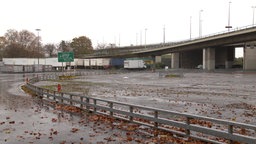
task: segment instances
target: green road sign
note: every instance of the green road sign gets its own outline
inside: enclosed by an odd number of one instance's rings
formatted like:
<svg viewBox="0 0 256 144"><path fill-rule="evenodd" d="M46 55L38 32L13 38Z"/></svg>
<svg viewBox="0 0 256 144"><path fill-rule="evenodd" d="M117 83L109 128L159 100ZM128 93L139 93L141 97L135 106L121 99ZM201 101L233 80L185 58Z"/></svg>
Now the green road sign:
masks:
<svg viewBox="0 0 256 144"><path fill-rule="evenodd" d="M72 52L58 52L58 62L73 62L74 60L74 53Z"/></svg>

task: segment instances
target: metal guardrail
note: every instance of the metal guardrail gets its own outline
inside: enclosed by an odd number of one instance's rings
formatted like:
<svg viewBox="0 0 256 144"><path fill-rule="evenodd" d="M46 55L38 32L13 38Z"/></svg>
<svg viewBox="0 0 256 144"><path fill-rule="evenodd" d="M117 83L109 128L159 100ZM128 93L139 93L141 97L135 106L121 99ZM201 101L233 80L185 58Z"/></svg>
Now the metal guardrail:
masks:
<svg viewBox="0 0 256 144"><path fill-rule="evenodd" d="M49 75L45 75L43 76L31 79L26 85L29 89L33 91L39 96L49 100L58 101L58 103L61 103L78 107L99 114L107 115L116 118L142 125L170 132L174 134L201 140L206 142L215 143L232 143L239 142L251 144L256 144L256 125L254 125L236 122L195 115L192 114L182 113L149 107L142 106L113 101L90 97L76 94L64 93L50 90L38 87L32 84L35 82L42 80L56 79L58 77Z"/></svg>

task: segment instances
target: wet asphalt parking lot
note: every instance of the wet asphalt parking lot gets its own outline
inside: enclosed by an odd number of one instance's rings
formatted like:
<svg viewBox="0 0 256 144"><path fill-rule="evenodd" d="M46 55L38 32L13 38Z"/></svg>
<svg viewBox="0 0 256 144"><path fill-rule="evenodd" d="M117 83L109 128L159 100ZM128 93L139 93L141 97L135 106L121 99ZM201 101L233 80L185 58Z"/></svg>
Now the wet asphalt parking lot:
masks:
<svg viewBox="0 0 256 144"><path fill-rule="evenodd" d="M188 113L253 124L256 124L256 88L256 72L217 72L213 73L206 72L188 71L168 72L167 74L181 75L181 77L164 77L162 72L139 71L141 72L133 72L104 75L90 75L78 77L73 80L63 81L64 82L42 81L36 84L39 86L54 85L61 83L67 91L77 93L83 93L90 96L125 102L133 104L159 108L168 110ZM40 99L33 98L21 90L20 86L24 84L25 77L32 77L32 75L16 74L0 74L0 134L0 143L123 143L127 142L121 136L125 137L126 133L117 129L114 130L106 125L86 121L85 117L71 114L56 110L54 108L44 105ZM114 141L107 141L111 136Z"/></svg>
<svg viewBox="0 0 256 144"><path fill-rule="evenodd" d="M126 131L122 131L114 128L108 125L103 123L97 122L97 116L95 120L89 119L84 115L73 115L73 114L54 109L54 108L47 105L40 99L34 98L27 94L22 91L21 87L24 83L26 77L32 77L32 74L0 74L0 143L3 144L40 144L53 143L68 144L72 143L74 144L78 143L87 144L92 144L96 143L100 144L107 143L127 143Z"/></svg>

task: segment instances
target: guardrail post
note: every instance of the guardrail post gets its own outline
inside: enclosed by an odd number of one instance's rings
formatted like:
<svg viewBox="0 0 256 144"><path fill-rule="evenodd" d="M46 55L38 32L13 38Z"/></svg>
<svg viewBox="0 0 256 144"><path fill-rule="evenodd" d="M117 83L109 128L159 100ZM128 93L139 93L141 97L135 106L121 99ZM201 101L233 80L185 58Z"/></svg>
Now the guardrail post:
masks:
<svg viewBox="0 0 256 144"><path fill-rule="evenodd" d="M61 93L61 103L63 103L63 99L64 95L65 94Z"/></svg>
<svg viewBox="0 0 256 144"><path fill-rule="evenodd" d="M228 132L229 134L233 134L233 125L228 125ZM231 140L229 140L229 144L233 144L233 141Z"/></svg>
<svg viewBox="0 0 256 144"><path fill-rule="evenodd" d="M158 119L158 111L154 111L154 118L157 119ZM154 127L157 128L158 128L158 122L156 120L154 123Z"/></svg>
<svg viewBox="0 0 256 144"><path fill-rule="evenodd" d="M90 107L89 106L89 98L86 98L86 102L87 106L86 104L86 108L89 112Z"/></svg>
<svg viewBox="0 0 256 144"><path fill-rule="evenodd" d="M110 116L113 116L113 110L112 112L113 107L113 103L112 102L108 103L111 104L109 106L111 110L110 112Z"/></svg>
<svg viewBox="0 0 256 144"><path fill-rule="evenodd" d="M53 94L54 94L53 100L56 101L56 91L55 90Z"/></svg>
<svg viewBox="0 0 256 144"><path fill-rule="evenodd" d="M49 90L47 88L47 93L46 96L47 94L47 99L49 99Z"/></svg>
<svg viewBox="0 0 256 144"><path fill-rule="evenodd" d="M40 93L43 98L44 96L44 89L42 87Z"/></svg>
<svg viewBox="0 0 256 144"><path fill-rule="evenodd" d="M70 96L70 105L73 105L72 99L73 101L73 96L71 94Z"/></svg>
<svg viewBox="0 0 256 144"><path fill-rule="evenodd" d="M37 97L38 95L39 91L38 93L38 87L35 87L36 95Z"/></svg>
<svg viewBox="0 0 256 144"><path fill-rule="evenodd" d="M38 97L42 96L41 95L41 88L38 87L37 89L38 93Z"/></svg>
<svg viewBox="0 0 256 144"><path fill-rule="evenodd" d="M94 112L96 112L97 111L96 107L97 103L96 99L93 99L94 107Z"/></svg>
<svg viewBox="0 0 256 144"><path fill-rule="evenodd" d="M81 101L80 108L83 108L83 103L82 105L83 101L83 97L80 97L80 103Z"/></svg>
<svg viewBox="0 0 256 144"><path fill-rule="evenodd" d="M186 136L188 136L189 138L190 134L190 129L188 128L184 130L186 131L185 132ZM188 127L190 124L190 119L192 118L186 117L186 123Z"/></svg>
<svg viewBox="0 0 256 144"><path fill-rule="evenodd" d="M130 106L130 113L133 114L133 106ZM131 121L133 121L133 116L130 116L129 119Z"/></svg>

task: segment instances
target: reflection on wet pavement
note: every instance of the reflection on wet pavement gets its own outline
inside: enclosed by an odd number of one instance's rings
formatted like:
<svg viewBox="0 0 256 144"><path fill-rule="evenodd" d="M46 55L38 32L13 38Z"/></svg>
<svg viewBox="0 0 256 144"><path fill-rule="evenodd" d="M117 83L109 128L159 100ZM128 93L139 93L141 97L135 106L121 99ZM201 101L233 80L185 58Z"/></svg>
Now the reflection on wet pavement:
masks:
<svg viewBox="0 0 256 144"><path fill-rule="evenodd" d="M74 115L60 111L56 110L50 106L44 104L41 99L34 98L22 92L17 86L21 85L24 81L24 76L21 74L0 74L0 143L3 144L7 143L16 144L25 143L23 144L32 143L43 143L41 144L50 143L115 143L120 140L120 137L112 137L113 141L109 142L107 138L111 137L115 134L122 135L122 133L125 137L125 133L121 132L112 128L108 127L104 124L89 122L86 119L88 118L84 115Z"/></svg>

